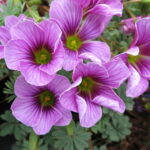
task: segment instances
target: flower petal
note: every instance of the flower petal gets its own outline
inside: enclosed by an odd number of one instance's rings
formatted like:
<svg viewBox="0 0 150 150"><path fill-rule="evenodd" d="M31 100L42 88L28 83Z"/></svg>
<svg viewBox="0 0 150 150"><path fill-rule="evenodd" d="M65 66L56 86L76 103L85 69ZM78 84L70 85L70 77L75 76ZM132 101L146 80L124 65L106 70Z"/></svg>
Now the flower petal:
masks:
<svg viewBox="0 0 150 150"><path fill-rule="evenodd" d="M150 18L148 17L149 18L144 18L137 21L135 25L136 31L136 33L134 39L132 43L132 45L142 45L146 43L149 43L150 39L150 29L149 31L150 25Z"/></svg>
<svg viewBox="0 0 150 150"><path fill-rule="evenodd" d="M55 77L47 86L49 90L54 92L56 95L60 96L60 94L62 94L66 89L67 91L67 87L68 89L70 85L71 85L69 80L67 80L69 79L64 76L60 75L56 75Z"/></svg>
<svg viewBox="0 0 150 150"><path fill-rule="evenodd" d="M77 97L77 102L79 115L80 121L81 126L84 127L88 128L93 126L100 120L102 116L102 112L101 108L97 105L93 103L89 99L85 100L82 97L78 96Z"/></svg>
<svg viewBox="0 0 150 150"><path fill-rule="evenodd" d="M36 99L34 98L26 98L24 99L20 98L16 98L13 103L11 107L12 113L15 117L16 119L20 121L24 124L28 126L32 126L32 127L37 125L39 121L41 113L41 109L38 104Z"/></svg>
<svg viewBox="0 0 150 150"><path fill-rule="evenodd" d="M98 58L104 63L109 61L111 56L110 48L109 47L106 43L98 41L90 41L92 42L88 42L84 43L80 50L81 55L80 55L81 57L83 53L89 52L96 56ZM92 61L94 61L93 59Z"/></svg>
<svg viewBox="0 0 150 150"><path fill-rule="evenodd" d="M6 44L10 39L11 37L9 32L7 28L5 27L0 27L0 41L2 44Z"/></svg>
<svg viewBox="0 0 150 150"><path fill-rule="evenodd" d="M79 33L78 33L80 38L82 41L91 40L96 38L99 37L101 33L102 33L104 29L107 25L110 19L109 18L111 17L107 17L103 15L95 14L89 14L86 19L84 24L81 27Z"/></svg>
<svg viewBox="0 0 150 150"><path fill-rule="evenodd" d="M94 103L101 106L111 109L118 112L123 113L125 110L125 104L121 98L110 88L106 87L102 86L104 87L102 87L98 90L100 90L100 92L99 96L95 97L92 101Z"/></svg>
<svg viewBox="0 0 150 150"><path fill-rule="evenodd" d="M77 53L67 49L65 49L65 53L63 67L64 70L69 71L73 70L80 61L81 63L81 61L78 57Z"/></svg>
<svg viewBox="0 0 150 150"><path fill-rule="evenodd" d="M29 98L37 96L35 95L41 91L39 90L43 87L40 88L36 86L34 86L30 84L28 84L25 80L23 76L19 76L16 81L15 84L15 86L14 87L16 96L18 96L20 98L26 98L30 97Z"/></svg>
<svg viewBox="0 0 150 150"><path fill-rule="evenodd" d="M17 23L19 22L19 18L15 16L6 16L5 19L5 26L9 29Z"/></svg>
<svg viewBox="0 0 150 150"><path fill-rule="evenodd" d="M47 84L55 77L55 73L54 75L48 75L48 74L44 72L39 69L39 66L38 66L32 62L28 61L29 62L21 62L20 65L20 70L23 76L24 76L26 81L30 84L37 86L42 86Z"/></svg>
<svg viewBox="0 0 150 150"><path fill-rule="evenodd" d="M101 0L101 3L103 3L109 6L110 8L110 12L113 16L114 15L122 16L123 6L123 2L122 4L121 0Z"/></svg>
<svg viewBox="0 0 150 150"><path fill-rule="evenodd" d="M101 82L105 85L109 86L113 88L117 88L128 78L130 74L129 70L122 60L119 58L114 58L113 60L109 62L104 65L106 68L108 72L109 76L109 77L104 78Z"/></svg>
<svg viewBox="0 0 150 150"><path fill-rule="evenodd" d="M20 68L20 61L25 60L31 60L32 58L32 50L26 42L22 40L13 40L9 41L7 45L5 47L4 55L6 62L7 65L9 69L18 70L19 72Z"/></svg>
<svg viewBox="0 0 150 150"><path fill-rule="evenodd" d="M82 81L81 77L80 79L79 77L69 88L60 95L60 102L62 106L68 110L75 112L78 112L78 109L76 101L77 88L76 88Z"/></svg>
<svg viewBox="0 0 150 150"><path fill-rule="evenodd" d="M87 64L79 63L74 70L73 75L73 80L75 80L79 78L80 77L84 77L88 76L95 77L98 79L100 79L104 77L108 77L108 73L106 69L103 67L95 63L90 62L90 63Z"/></svg>
<svg viewBox="0 0 150 150"><path fill-rule="evenodd" d="M23 40L31 46L34 51L35 49L39 47L37 46L42 46L44 43L44 32L41 27L37 25L37 24L30 20L27 20L23 22L20 22L16 25L11 28L11 31L12 39L21 39Z"/></svg>
<svg viewBox="0 0 150 150"><path fill-rule="evenodd" d="M126 53L130 55L136 56L139 55L140 49L139 51L139 47L135 46L130 48L124 53Z"/></svg>
<svg viewBox="0 0 150 150"><path fill-rule="evenodd" d="M137 65L139 70L142 77L146 78L150 78L150 59L145 58L141 58L141 61L140 59L138 63L137 61Z"/></svg>
<svg viewBox="0 0 150 150"><path fill-rule="evenodd" d="M138 72L137 72L135 68L134 68L130 65L129 67L131 74L128 80L127 88L126 93L127 97L137 97L144 93L147 89L148 87L148 80L143 78L143 76L142 78Z"/></svg>
<svg viewBox="0 0 150 150"><path fill-rule="evenodd" d="M82 8L76 3L70 0L60 0L62 1L57 0L55 2L54 0L51 4L50 12L50 16L51 18L56 20L64 33L67 35L71 35L75 33L77 30L79 26L82 16Z"/></svg>
<svg viewBox="0 0 150 150"><path fill-rule="evenodd" d="M53 21L47 20L42 21L40 24L39 24L45 32L44 31L45 35L45 42L43 42L47 45L52 49L54 49L54 52L58 47L58 43L59 45L60 41L62 33L58 25Z"/></svg>
<svg viewBox="0 0 150 150"><path fill-rule="evenodd" d="M62 118L62 114L58 111L57 111L53 108L49 108L51 109L45 109L47 110L43 109L42 111L40 119L38 123L38 125L33 127L34 132L38 135L43 135L48 133L51 129L53 125L55 125L56 122Z"/></svg>
<svg viewBox="0 0 150 150"><path fill-rule="evenodd" d="M57 126L64 126L69 125L72 119L72 115L71 112L62 107L60 103L56 103L58 104L55 106L58 111L61 112L62 116L63 117L54 124Z"/></svg>

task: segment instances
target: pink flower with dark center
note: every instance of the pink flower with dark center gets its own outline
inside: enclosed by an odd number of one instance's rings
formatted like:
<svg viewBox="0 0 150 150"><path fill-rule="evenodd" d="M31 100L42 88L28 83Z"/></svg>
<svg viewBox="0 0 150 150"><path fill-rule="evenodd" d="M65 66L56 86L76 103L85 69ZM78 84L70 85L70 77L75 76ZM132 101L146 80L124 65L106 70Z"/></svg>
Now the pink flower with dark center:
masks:
<svg viewBox="0 0 150 150"><path fill-rule="evenodd" d="M83 60L85 58L89 59L95 62L102 63L108 62L110 59L111 53L110 55L110 50L107 44L103 42L97 41L92 41L93 39L98 38L108 22L109 17L104 14L100 16L101 15L94 14L88 15L85 19L83 15L83 10L81 6L74 1L70 0L56 0L51 3L50 13L50 17L58 23L60 27L63 32L63 36L62 39L65 49L65 57L64 61L63 68L68 71L73 70L77 64Z"/></svg>
<svg viewBox="0 0 150 150"><path fill-rule="evenodd" d="M19 23L11 28L11 34L12 40L9 41L5 47L5 57L6 63L9 69L20 71L23 76L24 76L26 81L31 84L34 85L40 86L48 84L55 76L57 71L61 70L63 64L64 56L64 51L61 39L61 35L62 33L60 29L56 23L52 21L46 21L48 20L43 21L39 24L36 23L30 20L26 20L24 21Z"/></svg>
<svg viewBox="0 0 150 150"><path fill-rule="evenodd" d="M48 85L39 87L28 84L24 79L23 76L18 77L15 84L15 93L17 97L13 103L11 107L12 113L15 117L16 119L20 121L27 126L28 126L32 127L35 132L35 133L40 135L48 133L52 127L53 126L65 126L69 124L71 122L72 118L71 112L70 112L62 107L60 103L59 98L60 94L69 87L70 83L68 79L64 76L56 75L54 79Z"/></svg>
<svg viewBox="0 0 150 150"><path fill-rule="evenodd" d="M144 93L147 90L148 86L148 81L150 78L150 37L150 18L143 18L136 22L135 27L135 35L132 43L128 51L124 53L119 55L119 57L121 57L127 65L131 73L131 74L128 80L126 95L130 97L137 97Z"/></svg>
<svg viewBox="0 0 150 150"><path fill-rule="evenodd" d="M114 59L103 66L99 66L99 65L94 63L82 64L83 63L78 64L74 71L73 72L73 83L65 92L64 91L60 97L60 101L63 107L74 112L75 112L79 113L79 117L81 126L86 127L90 127L94 125L100 120L102 116L102 112L101 107L106 107L118 112L123 113L125 110L125 105L122 99L116 95L116 94L113 90L113 88L117 88L127 79L129 75L129 71L128 69L121 59Z"/></svg>

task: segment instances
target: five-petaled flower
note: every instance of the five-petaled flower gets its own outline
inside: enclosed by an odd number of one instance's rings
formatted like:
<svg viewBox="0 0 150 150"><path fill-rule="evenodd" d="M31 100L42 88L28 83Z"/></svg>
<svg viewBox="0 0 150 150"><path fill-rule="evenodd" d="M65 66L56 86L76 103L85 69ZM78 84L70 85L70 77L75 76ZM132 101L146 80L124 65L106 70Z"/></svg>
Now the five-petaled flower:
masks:
<svg viewBox="0 0 150 150"><path fill-rule="evenodd" d="M34 85L40 86L48 84L55 76L57 71L61 70L63 62L64 56L64 51L63 46L61 40L61 35L62 33L58 26L55 22L51 21L45 20L38 24L34 22L31 20L26 20L26 21L18 23L18 24L12 27L11 32L12 40L9 41L5 47L5 58L8 68L15 70L20 71L25 78L26 81L31 84Z"/></svg>
<svg viewBox="0 0 150 150"><path fill-rule="evenodd" d="M74 83L64 92L62 94L60 97L60 101L61 103L65 108L74 112L78 112L79 114L80 122L81 126L86 127L90 127L96 124L100 119L102 115L102 111L100 107L101 106L109 108L118 112L123 113L125 110L125 105L122 99L118 97L114 91L113 92L112 88L118 88L121 84L123 81L127 79L129 75L129 71L125 64L124 64L122 60L117 58L107 63L103 66L98 66L100 65L90 62L92 63L84 64L78 64L73 73L73 79Z"/></svg>
<svg viewBox="0 0 150 150"><path fill-rule="evenodd" d="M68 88L70 84L69 80L65 77L60 75L56 75L54 79L48 85L44 86L35 86L28 84L25 80L23 76L18 77L15 84L15 93L17 97L14 101L11 107L12 113L16 118L24 124L28 126L32 127L35 132L35 133L40 135L45 134L49 132L52 126L65 126L69 124L71 122L72 118L71 112L70 112L62 107L60 103L59 97L62 92Z"/></svg>
<svg viewBox="0 0 150 150"><path fill-rule="evenodd" d="M82 61L82 59L89 59L96 62L100 63L104 63L109 61L111 55L110 50L107 44L103 42L97 41L92 41L93 39L98 38L106 26L109 20L107 15L102 14L104 15L91 14L86 17L83 16L83 8L78 4L74 1L70 0L56 0L52 2L50 9L50 15L51 19L56 21L59 25L61 29L63 32L62 40L64 44L65 50L65 56L63 68L68 71L73 70L78 63Z"/></svg>

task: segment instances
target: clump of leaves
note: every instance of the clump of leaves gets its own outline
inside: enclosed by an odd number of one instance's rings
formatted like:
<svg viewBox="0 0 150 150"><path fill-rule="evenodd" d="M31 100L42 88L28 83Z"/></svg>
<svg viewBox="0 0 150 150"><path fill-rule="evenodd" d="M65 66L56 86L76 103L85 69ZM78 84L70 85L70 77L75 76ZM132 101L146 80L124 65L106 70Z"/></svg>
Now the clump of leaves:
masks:
<svg viewBox="0 0 150 150"><path fill-rule="evenodd" d="M129 135L131 131L130 130L132 126L132 125L129 120L128 116L122 115L112 111L111 110L103 109L104 115L102 119L98 124L91 128L92 131L97 134L97 133L101 133L102 137L102 138L106 139L110 142L117 142L123 139L128 135Z"/></svg>
<svg viewBox="0 0 150 150"><path fill-rule="evenodd" d="M14 89L14 85L16 80L20 73L15 71L14 71L12 72L11 73L11 77L10 75L9 80L6 81L5 84L6 87L4 88L3 93L7 95L6 99L4 99L8 102L10 102L15 99L16 95L15 97Z"/></svg>
<svg viewBox="0 0 150 150"><path fill-rule="evenodd" d="M17 16L23 12L24 4L20 1L22 0L15 1L17 0L7 0L7 4L5 5L0 5L0 11L1 9L0 14L0 25L3 25L5 17L11 15L16 15Z"/></svg>
<svg viewBox="0 0 150 150"><path fill-rule="evenodd" d="M84 150L84 149L89 147L88 141L89 141L91 137L91 133L86 130L78 125L75 125L73 122L66 128L67 127L57 128L56 129L53 133L54 134L52 134L55 140L56 140L55 143L55 148L58 150Z"/></svg>

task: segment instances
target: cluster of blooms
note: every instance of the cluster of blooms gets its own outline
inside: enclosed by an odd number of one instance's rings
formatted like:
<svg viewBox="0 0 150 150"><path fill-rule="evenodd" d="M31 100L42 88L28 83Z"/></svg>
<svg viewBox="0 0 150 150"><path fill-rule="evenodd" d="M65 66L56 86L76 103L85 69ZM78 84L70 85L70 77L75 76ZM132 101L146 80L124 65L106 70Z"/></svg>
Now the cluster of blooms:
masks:
<svg viewBox="0 0 150 150"><path fill-rule="evenodd" d="M135 24L135 37L130 47L127 51L112 58L111 57L111 53L107 43L93 40L98 38L114 15L121 16L123 7L121 1L122 0L55 0L51 3L50 10L50 18L37 23L33 20L21 14L19 17L11 16L6 17L5 22L5 26L0 27L0 39L1 43L0 48L0 57L4 58L9 69L19 71L21 74L16 81L15 86L15 93L17 97L14 101L11 108L13 115L20 121L26 125L32 127L36 134L45 134L49 132L52 126L66 126L71 122L72 118L71 111L78 113L81 126L86 127L90 127L96 124L102 117L102 111L101 107L105 107L121 113L125 112L125 105L123 101L112 89L117 88L128 78L127 91L126 90L127 96L136 97L142 94L148 87L148 80L150 77L150 53L149 49L150 45L149 39L150 35L150 18L142 19ZM66 77L57 73L62 69L72 72L72 79L71 81Z"/></svg>

